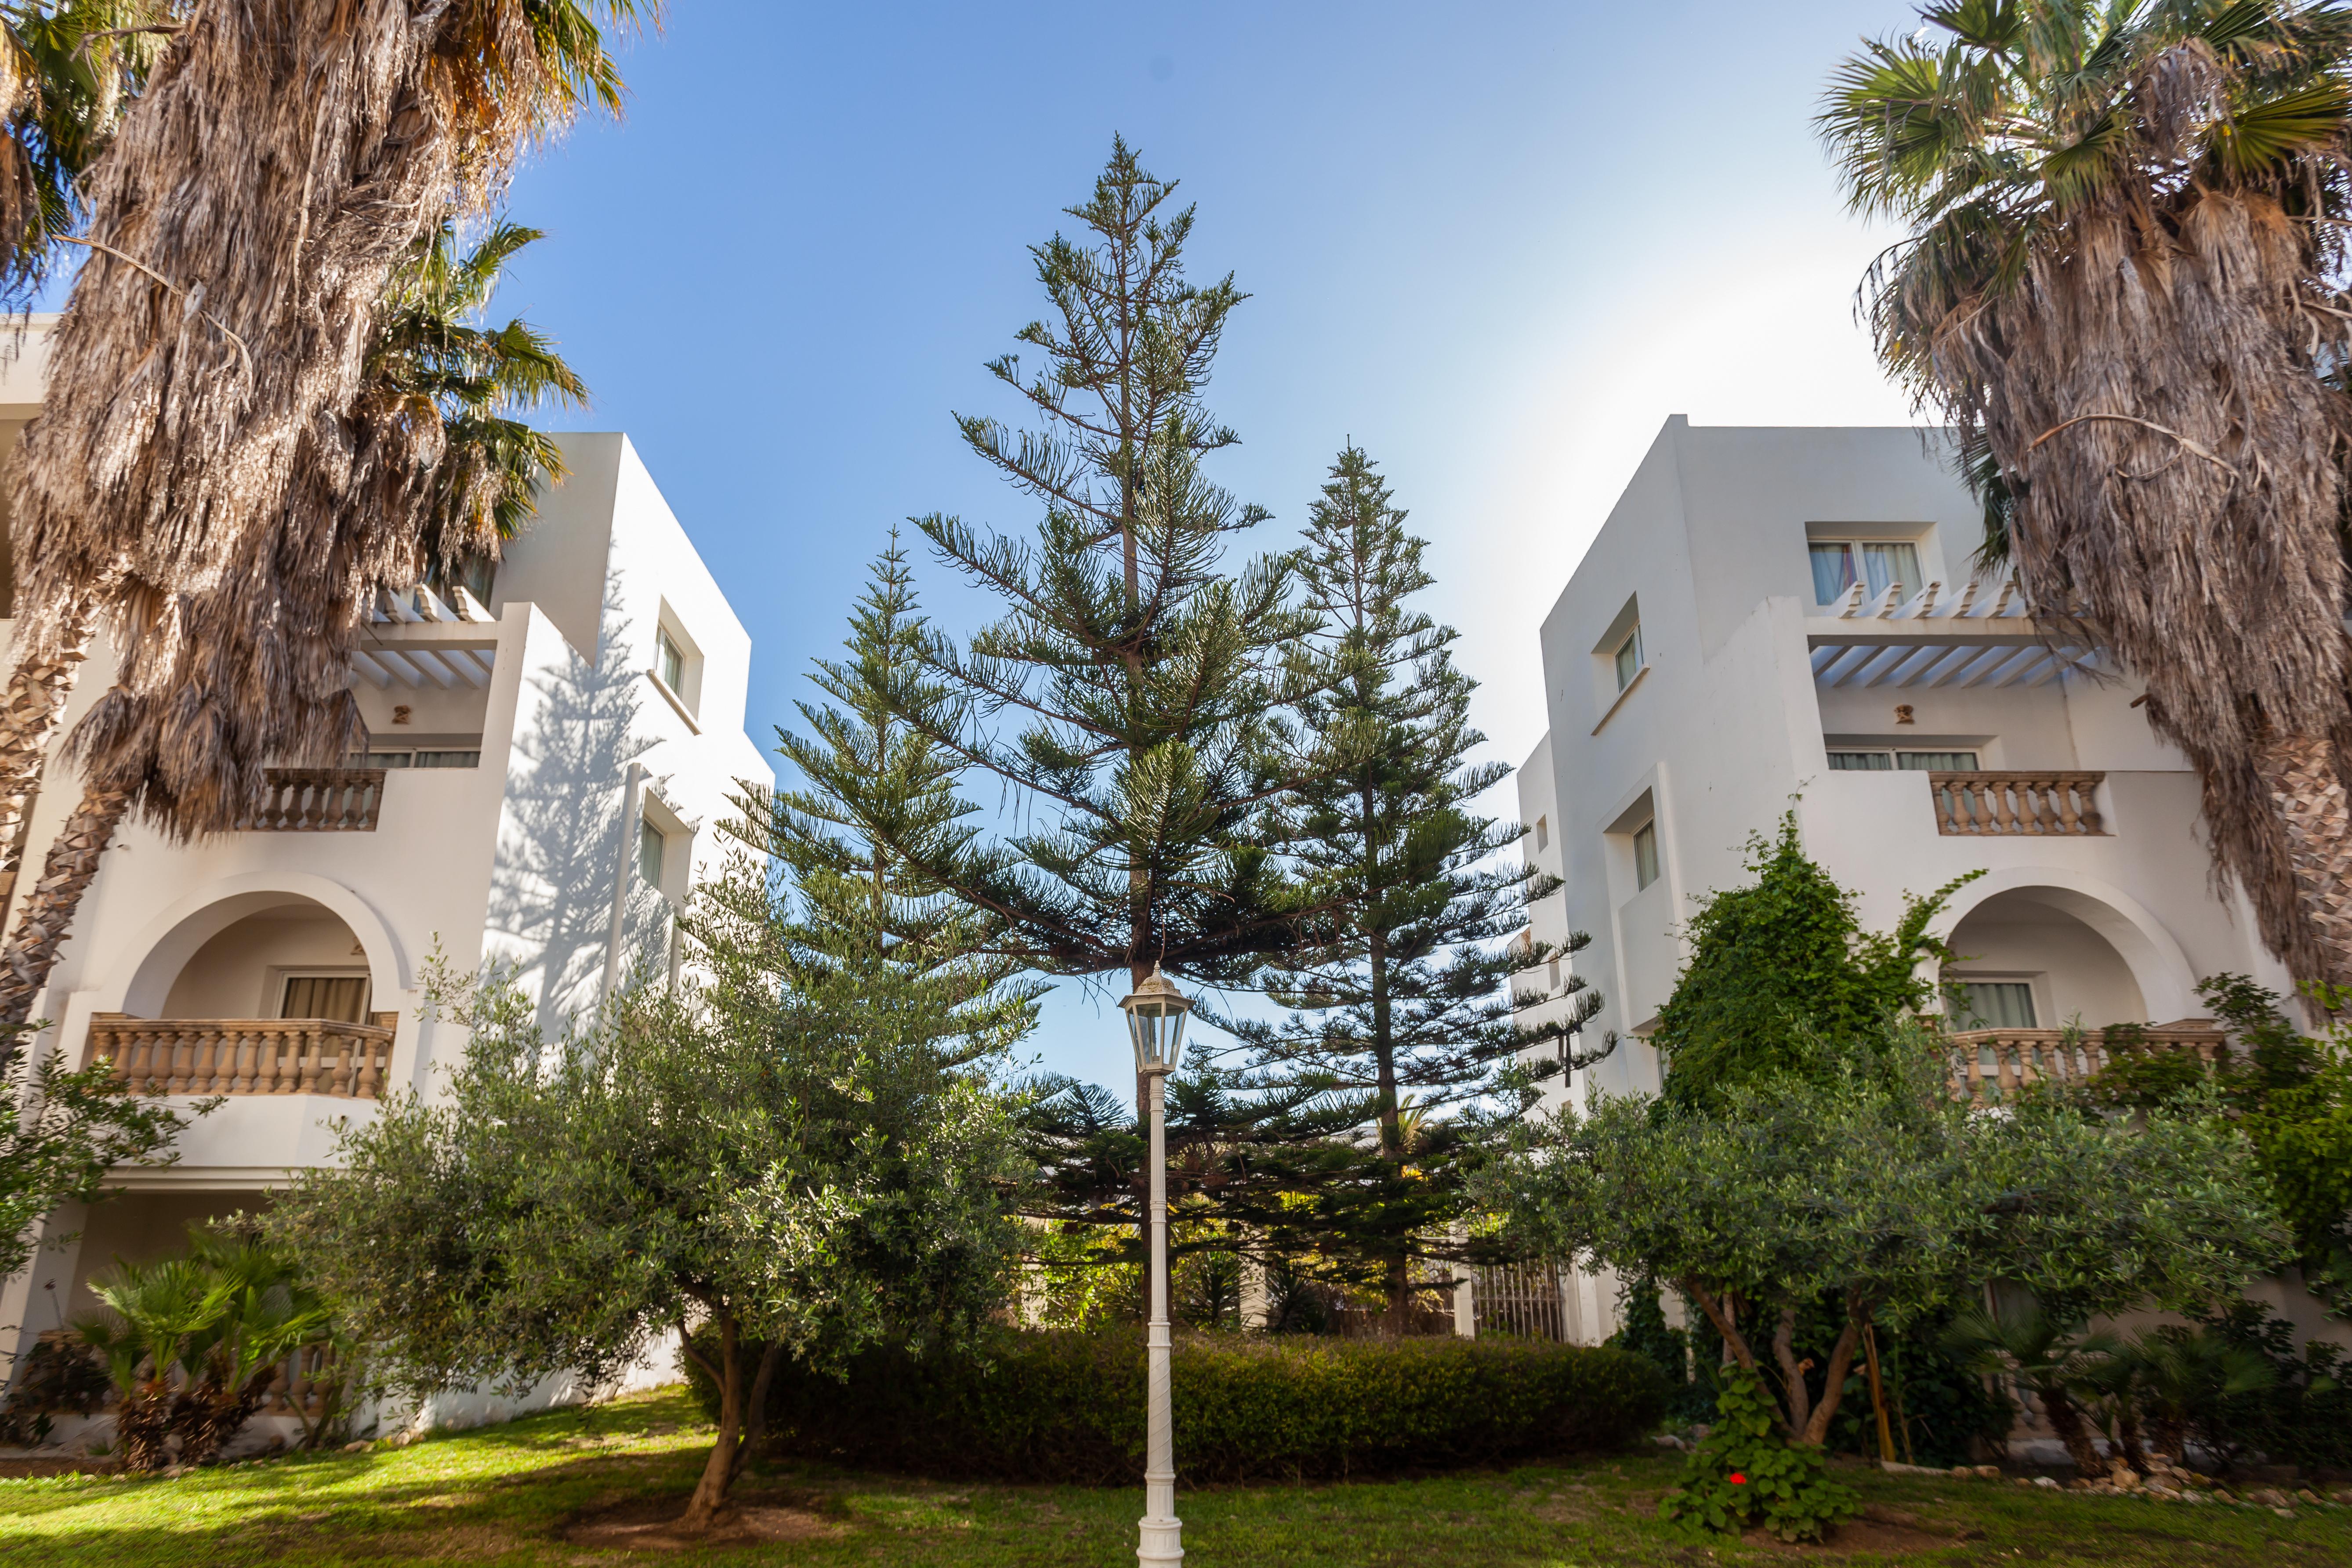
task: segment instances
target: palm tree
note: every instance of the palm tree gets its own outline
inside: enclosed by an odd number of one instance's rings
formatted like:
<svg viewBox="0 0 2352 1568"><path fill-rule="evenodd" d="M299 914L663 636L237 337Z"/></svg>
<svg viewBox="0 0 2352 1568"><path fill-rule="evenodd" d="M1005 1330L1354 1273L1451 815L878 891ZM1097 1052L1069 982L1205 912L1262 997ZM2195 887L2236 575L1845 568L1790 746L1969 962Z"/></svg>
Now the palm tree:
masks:
<svg viewBox="0 0 2352 1568"><path fill-rule="evenodd" d="M0 759L33 759L13 777L0 767L0 826L21 814L79 665L105 617L121 647L161 647L146 668L168 669L209 652L168 647L205 629L184 614L189 597L246 580L250 615L268 616L276 530L290 512L320 521L339 508L367 516L438 459L439 421L384 421L360 406L378 313L392 274L419 239L500 186L519 151L593 103L617 110L621 87L597 19L627 24L656 15L659 0L453 0L419 16L406 0L362 0L330 6L223 0L188 16L106 150L81 179L90 254L51 343L48 401L22 440L12 481L18 671L0 706ZM124 803L100 799L68 820L0 983L0 1025L22 1022ZM410 550L395 518L339 537L344 584ZM298 679L321 689L339 678L315 644L294 668ZM320 744L355 721L330 714L305 736Z"/></svg>
<svg viewBox="0 0 2352 1568"><path fill-rule="evenodd" d="M116 1444L129 1469L161 1468L170 1438L178 1438L180 1464L201 1464L231 1440L266 1398L279 1363L297 1349L327 1334L331 1314L322 1298L301 1284L284 1258L251 1236L191 1230L187 1253L144 1264L121 1260L89 1286L107 1310L77 1319L74 1330L103 1360L121 1397Z"/></svg>
<svg viewBox="0 0 2352 1568"><path fill-rule="evenodd" d="M1972 1307L1958 1313L1947 1331L1946 1342L1972 1370L2012 1380L2032 1393L2082 1478L2094 1479L2106 1472L2075 1394L2115 1354L2118 1347L2107 1335L2082 1335L2080 1321L2030 1301L2023 1306L1989 1310Z"/></svg>
<svg viewBox="0 0 2352 1568"><path fill-rule="evenodd" d="M1853 209L1910 228L1868 275L1863 300L1883 361L1923 405L1948 420L1974 469L1989 479L2021 583L2041 615L2094 637L2145 680L2150 724L2187 754L2201 780L2205 825L2220 866L2250 894L2265 942L2304 979L2352 982L2352 729L2342 532L2352 405L2326 377L2352 349L2340 283L2352 211L2352 13L2315 0L1949 0L1923 7L1917 33L1868 45L1836 69L1820 120Z"/></svg>
<svg viewBox="0 0 2352 1568"><path fill-rule="evenodd" d="M86 215L79 191L80 178L107 142L163 46L178 0L0 0L0 307L26 305L47 280L61 247L71 245ZM31 797L55 718L78 659L51 659L19 663L0 697L0 908L5 907L23 858Z"/></svg>
<svg viewBox="0 0 2352 1568"><path fill-rule="evenodd" d="M61 242L70 244L83 214L78 183L106 143L176 26L172 19L184 0L0 0L0 300L12 309L27 303L47 279Z"/></svg>
<svg viewBox="0 0 2352 1568"><path fill-rule="evenodd" d="M2232 1342L2209 1325L2191 1331L2176 1325L2161 1327L2135 1340L2129 1352L2147 1408L2152 1447L2176 1464L2184 1462L2187 1436L2193 1425L2226 1399L2257 1392L2275 1383L2275 1368L2257 1349Z"/></svg>
<svg viewBox="0 0 2352 1568"><path fill-rule="evenodd" d="M496 556L532 514L536 491L567 472L553 438L514 416L548 399L583 406L588 389L544 335L519 318L495 329L473 324L509 259L541 232L500 220L467 250L450 222L417 240L386 292L368 361L368 382L331 454L311 451L275 529L257 531L215 585L182 595L173 612L186 635L160 637L134 628L124 647L119 679L76 727L68 746L82 770L83 796L59 834L0 961L0 1017L25 1020L118 823L133 807L170 836L182 839L236 828L259 795L267 766L289 759L325 763L365 744L366 732L349 689L350 657L380 592L407 588L435 568Z"/></svg>

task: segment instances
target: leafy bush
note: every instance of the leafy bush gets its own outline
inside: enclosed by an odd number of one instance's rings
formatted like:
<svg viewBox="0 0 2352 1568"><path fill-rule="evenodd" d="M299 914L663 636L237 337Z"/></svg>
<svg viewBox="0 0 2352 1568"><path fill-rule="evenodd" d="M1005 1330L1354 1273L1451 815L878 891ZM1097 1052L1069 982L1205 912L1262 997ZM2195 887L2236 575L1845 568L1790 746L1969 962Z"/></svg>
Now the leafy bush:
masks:
<svg viewBox="0 0 2352 1568"><path fill-rule="evenodd" d="M1173 1411L1179 1475L1188 1483L1344 1477L1466 1467L1620 1445L1647 1431L1664 1413L1664 1383L1649 1362L1621 1351L1513 1341L1261 1339L1218 1335L1180 1341L1173 1354ZM779 1366L767 1406L771 1443L776 1452L944 1477L1107 1485L1139 1475L1145 1441L1144 1352L1139 1334L1004 1331L969 1354L875 1349L852 1358L843 1381L793 1363ZM689 1375L707 1407L713 1398L689 1363Z"/></svg>
<svg viewBox="0 0 2352 1568"><path fill-rule="evenodd" d="M2203 1316L2196 1337L2268 1363L2269 1375L2234 1388L2212 1380L2187 1402L2187 1429L2205 1448L2231 1463L2257 1459L2311 1467L2352 1468L2352 1366L2340 1347L2320 1341L2308 1342L2297 1354L2293 1325L2242 1299Z"/></svg>
<svg viewBox="0 0 2352 1568"><path fill-rule="evenodd" d="M1710 893L1685 927L1691 957L1661 1012L1650 1042L1666 1058L1665 1100L1679 1107L1717 1107L1726 1087L1757 1078L1815 1068L1815 1037L1875 1041L1885 1036L1889 1017L1917 1011L1933 993L1916 974L1920 959L1951 956L1928 927L1963 878L1926 897L1907 900L1903 918L1890 933L1864 931L1851 894L1804 855L1793 812L1783 816L1775 837L1751 837L1748 847L1751 886Z"/></svg>
<svg viewBox="0 0 2352 1568"><path fill-rule="evenodd" d="M1725 1369L1714 1427L1685 1461L1679 1485L1660 1500L1658 1517L1707 1531L1735 1533L1748 1523L1760 1522L1783 1541L1820 1540L1826 1526L1858 1512L1857 1494L1829 1479L1822 1447L1785 1442L1777 1429L1776 1411L1755 1373L1736 1365Z"/></svg>
<svg viewBox="0 0 2352 1568"><path fill-rule="evenodd" d="M0 1412L0 1447L35 1447L46 1441L58 1415L89 1415L101 1407L112 1388L105 1368L83 1344L55 1332L43 1335L26 1354Z"/></svg>

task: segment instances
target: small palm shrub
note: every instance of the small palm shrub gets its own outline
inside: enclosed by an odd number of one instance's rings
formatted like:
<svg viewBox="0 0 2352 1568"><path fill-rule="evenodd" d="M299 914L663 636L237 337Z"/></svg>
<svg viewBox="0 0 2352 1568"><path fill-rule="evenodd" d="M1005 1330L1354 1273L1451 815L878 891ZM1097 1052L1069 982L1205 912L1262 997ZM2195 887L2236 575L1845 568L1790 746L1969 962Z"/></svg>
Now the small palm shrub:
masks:
<svg viewBox="0 0 2352 1568"><path fill-rule="evenodd" d="M330 1313L324 1302L299 1282L288 1261L253 1235L192 1228L187 1253L145 1263L119 1260L89 1286L106 1310L77 1319L74 1332L102 1363L119 1396L115 1447L127 1468L138 1470L205 1463L233 1440L267 1397L280 1363L296 1349L327 1335Z"/></svg>
<svg viewBox="0 0 2352 1568"><path fill-rule="evenodd" d="M1618 1350L1507 1340L1370 1340L1217 1334L1180 1341L1171 1361L1179 1474L1189 1484L1347 1477L1465 1468L1622 1445L1650 1430L1664 1413L1665 1383L1647 1360ZM767 1406L771 1447L778 1453L942 1477L1108 1485L1140 1474L1146 1430L1142 1336L1126 1332L1000 1331L966 1354L879 1348L851 1358L841 1379L797 1363L779 1367Z"/></svg>
<svg viewBox="0 0 2352 1568"><path fill-rule="evenodd" d="M1788 1443L1776 1424L1773 1405L1752 1371L1735 1365L1724 1369L1714 1426L1685 1461L1679 1483L1658 1504L1659 1518L1684 1524L1696 1532L1738 1533L1748 1524L1760 1524L1785 1542L1819 1541L1828 1526L1859 1511L1856 1493L1829 1479L1823 1451L1816 1446Z"/></svg>

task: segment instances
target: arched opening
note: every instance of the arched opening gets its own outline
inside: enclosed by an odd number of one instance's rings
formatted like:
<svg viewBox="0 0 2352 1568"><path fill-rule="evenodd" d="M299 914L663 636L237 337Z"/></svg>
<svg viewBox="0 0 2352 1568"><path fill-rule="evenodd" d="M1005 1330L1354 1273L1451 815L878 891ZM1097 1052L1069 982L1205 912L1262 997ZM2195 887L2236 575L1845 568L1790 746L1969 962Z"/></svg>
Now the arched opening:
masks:
<svg viewBox="0 0 2352 1568"><path fill-rule="evenodd" d="M150 1092L194 1095L315 1095L377 1100L386 1089L398 1016L380 947L356 932L353 913L300 892L259 888L222 897L159 923L159 933L122 982L117 1006L91 1014L86 1059L110 1058L126 1079Z"/></svg>
<svg viewBox="0 0 2352 1568"><path fill-rule="evenodd" d="M1948 938L1955 957L1943 970L1948 1008L1958 1028L2060 1028L2075 1022L2091 1030L2113 1024L2150 1022L2149 1001L2134 965L2101 929L2084 917L2085 896L2053 888L2025 887L1995 893L1966 912Z"/></svg>
<svg viewBox="0 0 2352 1568"><path fill-rule="evenodd" d="M241 915L203 942L169 980L156 1016L173 1018L323 1019L353 1024L367 1023L373 1001L371 968L363 943L336 912L308 899L290 898L282 903Z"/></svg>

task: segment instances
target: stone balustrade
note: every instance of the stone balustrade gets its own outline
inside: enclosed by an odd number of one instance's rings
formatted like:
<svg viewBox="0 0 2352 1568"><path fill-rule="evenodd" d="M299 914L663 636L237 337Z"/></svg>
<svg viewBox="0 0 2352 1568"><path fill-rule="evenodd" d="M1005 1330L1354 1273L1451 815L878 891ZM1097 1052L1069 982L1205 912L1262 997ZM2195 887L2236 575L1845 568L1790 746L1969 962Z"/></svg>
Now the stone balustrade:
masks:
<svg viewBox="0 0 2352 1568"><path fill-rule="evenodd" d="M2096 792L2105 773L2089 772L1937 772L1927 774L1940 834L1948 836L2102 836L2105 832L2096 805Z"/></svg>
<svg viewBox="0 0 2352 1568"><path fill-rule="evenodd" d="M385 769L321 768L268 768L268 786L252 816L239 826L248 831L375 831L387 773Z"/></svg>
<svg viewBox="0 0 2352 1568"><path fill-rule="evenodd" d="M2128 1051L2193 1051L2208 1065L2228 1047L2225 1033L2210 1019L2192 1018L2164 1025L2120 1026L2096 1030L1990 1028L1950 1032L1950 1085L1955 1100L2000 1104L2031 1083L2081 1084Z"/></svg>
<svg viewBox="0 0 2352 1568"><path fill-rule="evenodd" d="M103 1014L91 1020L87 1061L106 1058L138 1092L199 1096L303 1094L380 1100L388 1075L396 1015L379 1012L365 1025L322 1019L147 1019Z"/></svg>

